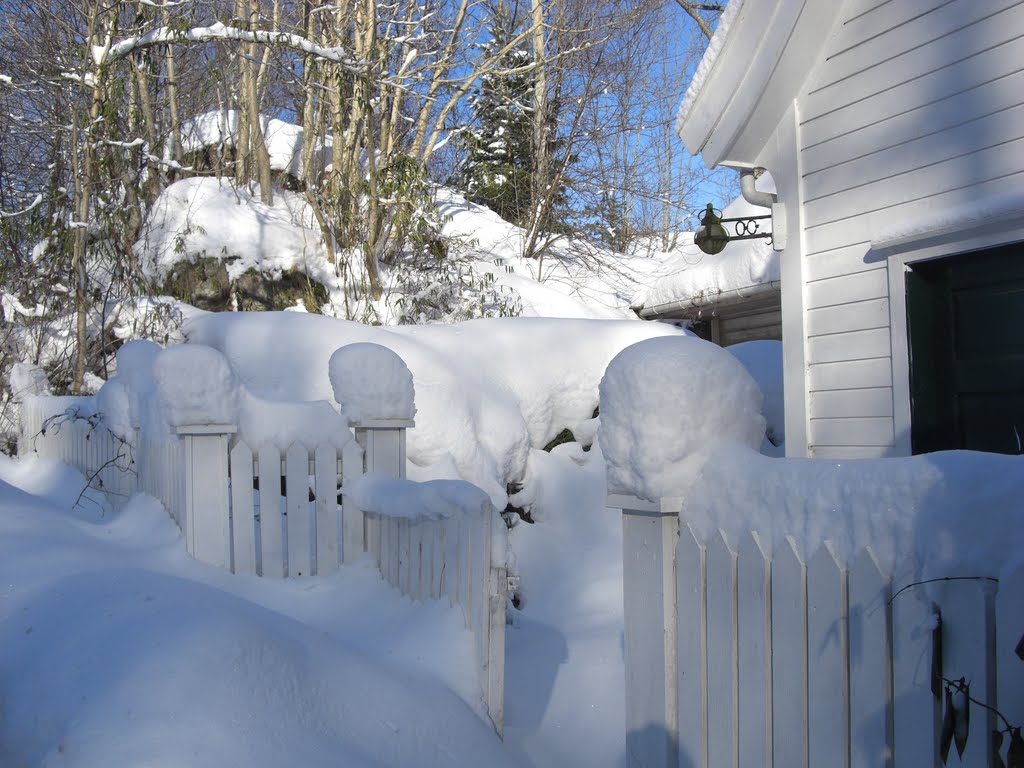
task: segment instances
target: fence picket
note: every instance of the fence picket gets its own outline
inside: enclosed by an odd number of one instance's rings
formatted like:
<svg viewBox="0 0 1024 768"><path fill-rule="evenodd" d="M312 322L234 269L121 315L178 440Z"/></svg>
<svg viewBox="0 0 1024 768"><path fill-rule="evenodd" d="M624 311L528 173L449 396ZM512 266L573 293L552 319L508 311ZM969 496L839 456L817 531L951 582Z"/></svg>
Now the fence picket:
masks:
<svg viewBox="0 0 1024 768"><path fill-rule="evenodd" d="M342 562L350 562L361 555L365 551L372 551L365 538L364 524L364 515L346 495L342 501ZM363 450L355 440L351 440L342 448L342 485L345 486L363 474Z"/></svg>
<svg viewBox="0 0 1024 768"><path fill-rule="evenodd" d="M321 575L328 575L338 570L340 549L340 532L337 497L338 490L337 473L337 450L333 445L321 444L314 450L315 520L315 531L316 549L315 554L316 574Z"/></svg>
<svg viewBox="0 0 1024 768"><path fill-rule="evenodd" d="M788 540L776 551L772 565L772 599L773 697L773 737L774 765L786 768L807 768L807 614L806 585L804 565Z"/></svg>
<svg viewBox="0 0 1024 768"><path fill-rule="evenodd" d="M286 493L286 512L287 574L293 577L308 577L312 572L313 527L309 498L309 450L300 443L293 443L287 450L285 461Z"/></svg>
<svg viewBox="0 0 1024 768"><path fill-rule="evenodd" d="M893 760L895 766L937 766L937 740L939 717L939 701L933 697L931 689L932 630L935 620L935 613L931 601L924 597L922 590L911 588L894 597L892 604L893 624L893 665L894 739Z"/></svg>
<svg viewBox="0 0 1024 768"><path fill-rule="evenodd" d="M848 765L848 678L846 610L847 593L846 574L832 554L827 545L821 545L807 566L808 615L807 620L808 644L808 696L813 705L808 708L808 744L810 765L844 768Z"/></svg>
<svg viewBox="0 0 1024 768"><path fill-rule="evenodd" d="M970 696L992 707L996 707L995 628L995 589L991 582L979 580L948 582L938 588L943 619L943 645L942 676L952 680L964 678L970 683ZM953 747L947 765L984 766L988 764L990 742L987 737L997 726L994 712L978 707L972 707L969 738L962 759Z"/></svg>
<svg viewBox="0 0 1024 768"><path fill-rule="evenodd" d="M737 569L738 622L738 677L740 688L738 704L738 766L771 765L771 643L770 564L755 533L747 533L739 543Z"/></svg>
<svg viewBox="0 0 1024 768"><path fill-rule="evenodd" d="M705 634L703 628L705 624L706 589L703 550L688 525L681 525L680 536L677 552L677 578L678 718L680 765L702 768L708 765L707 754L706 692L707 688Z"/></svg>
<svg viewBox="0 0 1024 768"><path fill-rule="evenodd" d="M252 450L244 443L239 440L230 452L232 527L233 572L252 575L256 575L256 548Z"/></svg>
<svg viewBox="0 0 1024 768"><path fill-rule="evenodd" d="M1024 723L1024 664L1014 651L1024 635L1024 617L1020 608L1024 603L1024 567L1020 567L1015 572L1001 579L996 604L997 636L997 657L999 709L1010 722L1016 724Z"/></svg>
<svg viewBox="0 0 1024 768"><path fill-rule="evenodd" d="M890 688L891 674L890 659L891 615L888 603L891 592L888 581L881 573L870 551L863 551L851 564L848 579L849 610L848 627L850 665L850 706L851 768L877 768L891 765L891 711Z"/></svg>
<svg viewBox="0 0 1024 768"><path fill-rule="evenodd" d="M261 549L261 575L266 576L283 577L285 574L283 520L281 509L280 485L281 479L281 455L276 446L268 443L261 446L258 452L260 512L259 538Z"/></svg>
<svg viewBox="0 0 1024 768"><path fill-rule="evenodd" d="M735 556L720 533L713 536L706 549L707 601L707 674L709 680L714 680L714 694L707 698L707 746L709 766L735 766L737 734L735 714L737 705L736 654L737 608L735 570Z"/></svg>

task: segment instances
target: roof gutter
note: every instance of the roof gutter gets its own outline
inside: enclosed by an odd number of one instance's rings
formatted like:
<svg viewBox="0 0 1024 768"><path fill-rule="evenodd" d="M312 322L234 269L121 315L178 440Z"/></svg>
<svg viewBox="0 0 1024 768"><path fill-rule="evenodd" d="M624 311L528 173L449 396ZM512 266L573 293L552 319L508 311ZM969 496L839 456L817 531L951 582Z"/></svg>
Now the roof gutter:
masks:
<svg viewBox="0 0 1024 768"><path fill-rule="evenodd" d="M781 289L781 281L770 281L770 282L708 294L703 293L693 297L648 307L644 307L637 312L642 319L653 319L677 311L724 308L742 303L754 298L765 297L773 293L779 293Z"/></svg>

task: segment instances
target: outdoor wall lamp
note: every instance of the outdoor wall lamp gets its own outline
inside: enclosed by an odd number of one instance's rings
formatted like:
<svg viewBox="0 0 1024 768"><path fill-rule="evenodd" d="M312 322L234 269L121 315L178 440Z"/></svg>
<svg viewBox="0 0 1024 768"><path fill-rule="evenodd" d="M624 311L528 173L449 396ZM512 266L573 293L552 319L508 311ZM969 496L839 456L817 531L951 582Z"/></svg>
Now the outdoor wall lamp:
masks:
<svg viewBox="0 0 1024 768"><path fill-rule="evenodd" d="M710 202L699 221L700 225L694 237L694 242L703 253L713 255L720 253L730 241L763 238L772 239L772 232L764 232L760 230L762 221L772 219L774 215L770 214L754 216L730 218L723 218L715 213L713 206ZM731 235L724 225L726 223L734 223L735 234Z"/></svg>

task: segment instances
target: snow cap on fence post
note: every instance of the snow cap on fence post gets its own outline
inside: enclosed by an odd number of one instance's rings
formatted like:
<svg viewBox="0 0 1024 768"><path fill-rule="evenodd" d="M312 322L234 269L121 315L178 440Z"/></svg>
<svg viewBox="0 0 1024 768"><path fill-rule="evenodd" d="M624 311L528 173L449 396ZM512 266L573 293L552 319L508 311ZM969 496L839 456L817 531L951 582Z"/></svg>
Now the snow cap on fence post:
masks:
<svg viewBox="0 0 1024 768"><path fill-rule="evenodd" d="M329 362L329 374L335 398L355 433L356 439L363 449L366 472L379 472L392 477L404 478L406 474L406 429L414 426L415 405L412 374L400 356L383 345L362 342L343 346L333 353Z"/></svg>
<svg viewBox="0 0 1024 768"><path fill-rule="evenodd" d="M231 543L228 466L228 439L237 429L237 417L239 384L226 358L214 348L196 344L184 344L161 351L153 365L153 375L164 412L174 432L183 437L185 444L185 508L180 516L187 550L195 559L224 568L231 568Z"/></svg>

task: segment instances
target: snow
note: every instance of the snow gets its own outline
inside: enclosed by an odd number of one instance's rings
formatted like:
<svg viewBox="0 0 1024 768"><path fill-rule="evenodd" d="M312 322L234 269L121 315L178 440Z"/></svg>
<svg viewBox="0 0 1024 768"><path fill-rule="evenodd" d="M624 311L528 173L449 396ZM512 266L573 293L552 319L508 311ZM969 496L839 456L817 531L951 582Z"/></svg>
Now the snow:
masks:
<svg viewBox="0 0 1024 768"><path fill-rule="evenodd" d="M1024 526L1024 457L960 451L936 453L914 457L840 462L808 459L771 459L734 444L724 444L710 457L686 496L686 520L703 536L720 529L734 543L745 530L756 530L768 554L789 540L802 558L810 558L826 541L833 556L843 563L868 546L884 572L894 573L914 555L925 568L919 579L957 575L1003 577L1024 563L1024 555L1017 539L1008 533Z"/></svg>
<svg viewBox="0 0 1024 768"><path fill-rule="evenodd" d="M706 255L698 249L689 233L681 236L682 243L671 253L654 255L659 267L651 277L648 286L635 297L634 304L655 311L659 306L679 302L696 306L713 304L716 298L722 293L753 291L759 286L778 285L781 278L779 252L774 251L769 239L756 239L731 242L717 255ZM723 218L762 215L768 213L767 209L753 205L738 197L723 212ZM773 191L774 185L766 173L755 186L762 191ZM770 229L769 223L761 229Z"/></svg>
<svg viewBox="0 0 1024 768"><path fill-rule="evenodd" d="M744 367L756 383L764 398L761 412L766 421L765 438L761 448L763 454L779 457L784 456L785 426L784 391L782 341L758 340L731 345L724 349L736 358Z"/></svg>
<svg viewBox="0 0 1024 768"><path fill-rule="evenodd" d="M367 342L345 345L333 353L328 361L329 376L335 399L351 424L356 425L375 420L396 420L411 421L415 414L413 377L400 355L384 346Z"/></svg>
<svg viewBox="0 0 1024 768"><path fill-rule="evenodd" d="M285 270L301 267L303 272L323 282L329 287L336 281L333 270L326 259L321 233L303 196L286 190L276 190L273 204L268 206L247 192L214 178L193 177L171 184L155 203L142 237L135 247L145 275L158 282L163 281L180 261L189 262L203 256L223 259L230 277L235 280L251 268L277 277Z"/></svg>
<svg viewBox="0 0 1024 768"><path fill-rule="evenodd" d="M762 394L744 367L733 356L716 345L696 338L659 338L637 343L623 350L611 361L600 385L601 423L597 435L606 463L609 490L649 500L682 496L707 457L721 443L734 442L758 449L765 434L765 419L761 414Z"/></svg>
<svg viewBox="0 0 1024 768"><path fill-rule="evenodd" d="M294 401L334 400L329 371L331 356L341 347L362 341L381 345L398 354L413 376L416 402L416 426L407 432L410 479L463 479L484 488L498 508L506 507L508 484L523 480L530 448L541 448L563 429L586 432L598 402L598 386L608 362L622 349L647 337L685 335L669 325L631 321L599 321L541 318L489 318L448 325L376 327L315 315L264 312L260 313L196 313L184 326L191 342L212 346L222 352L250 393L269 400Z"/></svg>
<svg viewBox="0 0 1024 768"><path fill-rule="evenodd" d="M719 18L713 37L709 42L701 61L696 69L677 112L676 121L676 132L681 133L683 123L689 114L695 102L703 90L705 82L718 59L727 39L730 28L742 9L745 0L730 0Z"/></svg>
<svg viewBox="0 0 1024 768"><path fill-rule="evenodd" d="M169 424L175 426L210 424L233 424L237 422L238 400L238 382L227 360L216 350L200 344L186 344L163 350L153 364L153 375Z"/></svg>
<svg viewBox="0 0 1024 768"><path fill-rule="evenodd" d="M342 487L343 493L351 499L359 509L387 517L407 518L426 517L435 519L462 516L480 515L482 510L492 510L490 499L479 488L463 481L437 480L420 483L404 479L387 477L378 473L369 473Z"/></svg>
<svg viewBox="0 0 1024 768"><path fill-rule="evenodd" d="M68 512L83 478L57 462L0 460L0 577L4 586L0 650L4 717L0 722L0 763L7 765L65 765L86 768L114 765L265 766L509 766L516 765L479 712L477 685L463 660L473 656L473 642L458 611L438 603L414 604L384 584L369 561L362 561L326 579L280 581L234 576L187 558L177 528L155 500L139 495L119 515L85 504L78 513ZM49 489L49 500L11 486L10 481L30 490Z"/></svg>
<svg viewBox="0 0 1024 768"><path fill-rule="evenodd" d="M238 110L228 109L204 113L184 122L181 128L181 145L183 152L187 155L208 147L225 148L234 147L237 139L238 123ZM302 148L304 132L303 127L261 114L260 123L272 170L282 171L296 177L302 177ZM165 161L173 160L171 153L172 148L168 145L165 149ZM327 147L318 147L322 155L326 153ZM326 155L322 160L327 161Z"/></svg>
<svg viewBox="0 0 1024 768"><path fill-rule="evenodd" d="M1015 190L998 196L986 196L944 208L934 209L915 217L885 217L886 226L871 237L871 248L877 250L896 247L917 240L964 230L1015 217L1024 207L1024 191Z"/></svg>
<svg viewBox="0 0 1024 768"><path fill-rule="evenodd" d="M11 367L9 378L12 400L16 402L21 402L30 397L50 394L50 386L45 372L41 367L28 363L18 362Z"/></svg>

